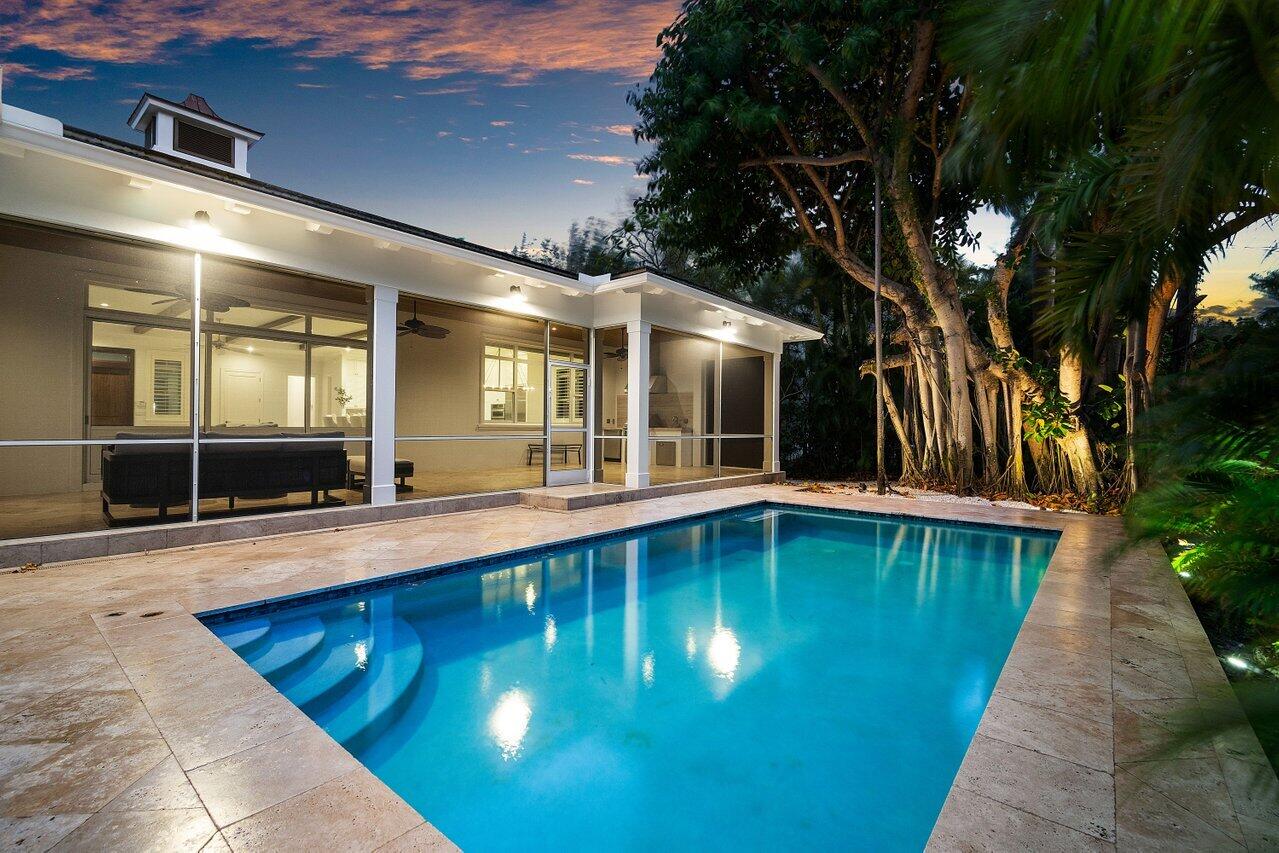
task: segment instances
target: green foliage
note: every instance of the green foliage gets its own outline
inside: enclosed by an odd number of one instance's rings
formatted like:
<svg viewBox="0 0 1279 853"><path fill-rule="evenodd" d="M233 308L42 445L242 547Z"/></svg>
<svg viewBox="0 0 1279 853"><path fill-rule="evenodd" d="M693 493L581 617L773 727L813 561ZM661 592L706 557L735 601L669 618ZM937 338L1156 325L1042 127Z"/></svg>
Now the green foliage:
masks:
<svg viewBox="0 0 1279 853"><path fill-rule="evenodd" d="M1120 4L1105 0L964 0L950 11L942 54L972 82L973 103L966 115L963 152L951 162L955 171L977 181L998 200L1032 198L1040 235L1058 249L1057 275L1045 293L1042 329L1090 354L1088 335L1143 314L1154 279L1171 267L1197 278L1207 258L1243 224L1276 214L1279 185L1279 5L1270 0L1126 0Z"/></svg>
<svg viewBox="0 0 1279 853"><path fill-rule="evenodd" d="M570 224L567 243L563 244L547 236L531 243L527 234L523 235L520 242L512 248L511 253L535 261L575 272L585 272L589 274L601 274L620 270L638 265L628 255L625 247L619 240L616 229L606 220L594 216L588 217L584 225L574 222Z"/></svg>
<svg viewBox="0 0 1279 853"><path fill-rule="evenodd" d="M812 71L817 68L863 109L874 143L887 152L899 134L916 132L895 120L920 5L898 0L769 0L735 3L689 0L681 17L659 37L663 55L648 84L628 97L638 114L636 135L654 146L639 168L650 177L647 194L637 207L672 219L671 235L681 249L744 277L779 268L805 241L805 233L782 186L760 160L790 153L788 135L798 154L813 156L852 154L866 148L856 127ZM873 177L865 162L817 167L845 221L849 250L865 258L870 252ZM924 214L934 224L935 251L944 261L957 259L960 247L972 241L965 224L976 205L971 189L958 179L945 184L936 210ZM796 177L794 190L812 210L819 235L833 240L828 207L806 179ZM903 281L913 277L905 251L890 238L884 247L884 272ZM961 93L941 87L936 125L945 133L960 106ZM934 163L921 155L911 165L911 179L927 198ZM885 234L897 231L886 213Z"/></svg>
<svg viewBox="0 0 1279 853"><path fill-rule="evenodd" d="M812 324L824 332L824 340L787 346L782 357L781 454L784 469L791 475L825 478L864 474L874 470L875 456L873 408L874 386L859 377L860 364L873 356L871 295L851 281L822 255L808 250L795 256L781 270L761 276L742 293L760 306ZM890 436L889 453L895 452Z"/></svg>
<svg viewBox="0 0 1279 853"><path fill-rule="evenodd" d="M1141 462L1150 483L1130 501L1126 524L1133 539L1156 539L1179 544L1175 567L1186 574L1189 590L1252 622L1272 642L1279 638L1279 369L1279 326L1259 326L1222 361L1181 378L1167 389L1166 400L1153 408L1139 424Z"/></svg>

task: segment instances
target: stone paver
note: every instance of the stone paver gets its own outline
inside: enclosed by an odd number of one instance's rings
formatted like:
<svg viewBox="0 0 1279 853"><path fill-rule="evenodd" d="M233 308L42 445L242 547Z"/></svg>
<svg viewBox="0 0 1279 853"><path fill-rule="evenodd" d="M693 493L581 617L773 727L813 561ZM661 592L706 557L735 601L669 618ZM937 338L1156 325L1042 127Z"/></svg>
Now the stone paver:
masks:
<svg viewBox="0 0 1279 853"><path fill-rule="evenodd" d="M1279 786L1242 714L1182 590L1158 549L1144 547L1112 561L1107 557L1123 537L1115 519L854 494L809 493L779 484L678 495L566 512L519 506L45 566L34 572L0 574L0 847L24 849L328 850L451 850L453 845L209 633L193 613L764 500L937 518L1060 529L1062 537L928 844L935 850L1273 849L1279 836ZM1208 743L1177 744L1177 736L1206 715L1234 715L1241 724Z"/></svg>

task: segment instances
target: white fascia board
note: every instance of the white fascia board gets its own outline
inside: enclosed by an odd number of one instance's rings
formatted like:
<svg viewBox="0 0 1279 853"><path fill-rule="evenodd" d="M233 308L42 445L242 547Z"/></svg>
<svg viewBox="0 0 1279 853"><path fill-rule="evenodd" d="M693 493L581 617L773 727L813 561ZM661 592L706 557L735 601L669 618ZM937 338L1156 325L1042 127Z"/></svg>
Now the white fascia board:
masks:
<svg viewBox="0 0 1279 853"><path fill-rule="evenodd" d="M140 177L188 191L210 195L224 202L229 201L296 218L302 228L306 222L314 222L375 240L380 240L511 275L518 276L575 291L590 292L576 278L527 267L516 262L425 238L314 207L249 188L239 186L68 138L30 130L23 126L0 124L0 138L10 140L26 148L76 161L131 177Z"/></svg>
<svg viewBox="0 0 1279 853"><path fill-rule="evenodd" d="M633 274L611 280L596 287L594 293L604 293L647 285L654 285L707 306L714 310L729 312L752 318L779 329L783 334L784 342L819 340L823 337L821 333L799 324L776 317L767 312L647 271L639 271Z"/></svg>
<svg viewBox="0 0 1279 853"><path fill-rule="evenodd" d="M63 124L56 119L10 105L0 103L0 125L17 126L61 138L63 131Z"/></svg>

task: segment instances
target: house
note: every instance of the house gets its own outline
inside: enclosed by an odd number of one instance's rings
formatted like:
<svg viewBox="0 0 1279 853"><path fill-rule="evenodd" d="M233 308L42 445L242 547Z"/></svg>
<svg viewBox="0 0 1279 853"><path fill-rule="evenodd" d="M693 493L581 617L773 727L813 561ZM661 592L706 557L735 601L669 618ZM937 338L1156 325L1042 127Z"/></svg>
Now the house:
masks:
<svg viewBox="0 0 1279 853"><path fill-rule="evenodd" d="M195 94L180 103L146 94L127 120L142 144L108 138L5 103L0 112L0 566L57 554L63 558L391 518L515 500L521 491L593 483L601 494L686 482L772 478L778 474L778 373L784 344L821 337L808 327L651 268L592 278L265 183L251 175L251 155L265 135L226 118ZM229 522L274 517L270 528Z"/></svg>

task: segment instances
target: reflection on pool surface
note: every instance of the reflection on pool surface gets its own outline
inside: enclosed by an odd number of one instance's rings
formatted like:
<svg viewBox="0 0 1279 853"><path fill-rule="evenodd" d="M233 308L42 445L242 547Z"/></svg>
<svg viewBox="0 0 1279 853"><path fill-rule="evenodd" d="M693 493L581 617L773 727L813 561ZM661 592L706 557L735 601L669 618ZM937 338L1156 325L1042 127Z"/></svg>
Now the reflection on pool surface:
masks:
<svg viewBox="0 0 1279 853"><path fill-rule="evenodd" d="M495 565L266 612L210 616L210 629L463 849L548 848L744 847L918 849L925 843L1054 548L1057 534L911 522L890 518L760 505Z"/></svg>

